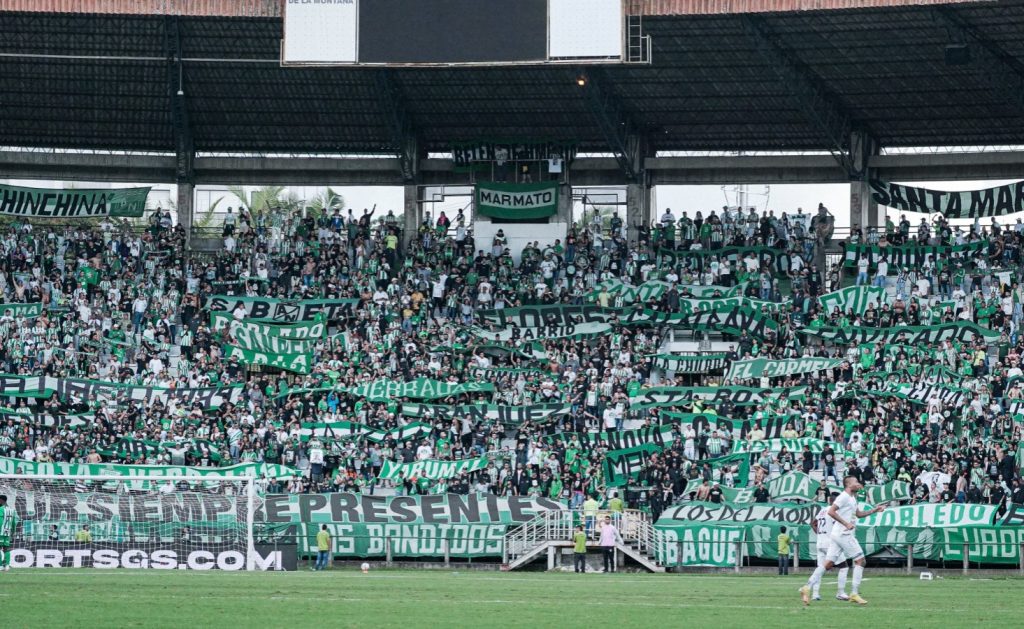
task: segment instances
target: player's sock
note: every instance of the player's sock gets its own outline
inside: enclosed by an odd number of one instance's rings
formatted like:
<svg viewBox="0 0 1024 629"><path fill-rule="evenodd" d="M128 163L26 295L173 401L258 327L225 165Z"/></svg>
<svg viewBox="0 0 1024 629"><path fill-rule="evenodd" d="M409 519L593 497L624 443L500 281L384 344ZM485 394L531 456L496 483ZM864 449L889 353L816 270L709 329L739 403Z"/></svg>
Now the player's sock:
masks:
<svg viewBox="0 0 1024 629"><path fill-rule="evenodd" d="M820 587L820 582L822 577L825 572L824 566L818 566L812 574L808 580L807 585L813 588Z"/></svg>
<svg viewBox="0 0 1024 629"><path fill-rule="evenodd" d="M816 599L820 597L820 585L821 583L820 580L812 585L812 597Z"/></svg>
<svg viewBox="0 0 1024 629"><path fill-rule="evenodd" d="M863 566L855 563L853 570L853 579L852 590L851 594L854 595L859 594L859 587L862 579L863 571Z"/></svg>
<svg viewBox="0 0 1024 629"><path fill-rule="evenodd" d="M844 567L839 570L838 575L838 594L846 594L846 586L849 569L848 567Z"/></svg>
<svg viewBox="0 0 1024 629"><path fill-rule="evenodd" d="M10 560L10 550L5 550L7 551L0 550L0 568L7 566Z"/></svg>

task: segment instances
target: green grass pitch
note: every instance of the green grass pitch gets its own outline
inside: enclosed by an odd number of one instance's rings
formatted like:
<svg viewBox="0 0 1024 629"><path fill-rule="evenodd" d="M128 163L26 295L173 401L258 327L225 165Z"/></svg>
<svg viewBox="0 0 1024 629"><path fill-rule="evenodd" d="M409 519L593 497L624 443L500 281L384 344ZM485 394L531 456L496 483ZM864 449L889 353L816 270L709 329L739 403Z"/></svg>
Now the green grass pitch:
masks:
<svg viewBox="0 0 1024 629"><path fill-rule="evenodd" d="M928 582L912 577L871 577L869 569L861 592L870 604L863 608L834 600L836 578L827 576L822 588L823 600L804 608L796 591L807 577L619 574L503 573L456 570L389 571L376 569L365 575L350 569L285 573L166 572L153 570L33 570L0 572L0 616L4 627L399 627L569 627L604 628L695 626L732 627L912 627L1020 626L1023 580L950 578Z"/></svg>

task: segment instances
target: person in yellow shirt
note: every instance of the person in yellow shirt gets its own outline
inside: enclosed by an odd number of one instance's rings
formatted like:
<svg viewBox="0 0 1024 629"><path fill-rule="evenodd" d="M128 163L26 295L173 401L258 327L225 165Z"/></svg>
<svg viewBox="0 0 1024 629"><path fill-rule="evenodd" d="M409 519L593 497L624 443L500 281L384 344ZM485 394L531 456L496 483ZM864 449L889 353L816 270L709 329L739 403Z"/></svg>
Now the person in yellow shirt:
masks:
<svg viewBox="0 0 1024 629"><path fill-rule="evenodd" d="M572 539L574 546L574 571L577 573L586 573L586 568L587 540L587 535L584 530L583 524L577 526Z"/></svg>
<svg viewBox="0 0 1024 629"><path fill-rule="evenodd" d="M583 512L587 535L590 535L594 530L596 522L599 504L593 495L590 495L587 500L583 503Z"/></svg>
<svg viewBox="0 0 1024 629"><path fill-rule="evenodd" d="M88 525L84 525L82 529L76 533L74 539L76 543L92 543L92 536Z"/></svg>
<svg viewBox="0 0 1024 629"><path fill-rule="evenodd" d="M327 525L323 524L316 537L318 552L317 559L315 565L311 570L321 570L326 569L331 548L331 537L327 530Z"/></svg>
<svg viewBox="0 0 1024 629"><path fill-rule="evenodd" d="M790 554L790 548L793 541L792 537L787 532L787 527L782 526L777 539L778 545L778 565L779 575L788 575Z"/></svg>

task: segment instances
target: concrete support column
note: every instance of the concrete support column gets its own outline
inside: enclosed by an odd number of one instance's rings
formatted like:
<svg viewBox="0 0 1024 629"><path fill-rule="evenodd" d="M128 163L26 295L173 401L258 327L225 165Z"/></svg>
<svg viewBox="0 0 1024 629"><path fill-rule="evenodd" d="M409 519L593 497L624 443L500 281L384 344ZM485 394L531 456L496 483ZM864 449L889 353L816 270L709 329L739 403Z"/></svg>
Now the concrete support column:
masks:
<svg viewBox="0 0 1024 629"><path fill-rule="evenodd" d="M640 183L626 185L626 220L628 240L631 246L635 246L638 241L640 231L649 229L651 224L651 186Z"/></svg>
<svg viewBox="0 0 1024 629"><path fill-rule="evenodd" d="M555 222L565 223L571 227L573 220L573 208L572 185L559 185L558 192L558 201Z"/></svg>
<svg viewBox="0 0 1024 629"><path fill-rule="evenodd" d="M871 190L867 176L863 179L850 182L850 220L851 230L861 229L866 231L868 227L880 228L885 226L885 207L874 202L871 195Z"/></svg>
<svg viewBox="0 0 1024 629"><path fill-rule="evenodd" d="M403 251L407 249L410 242L415 238L422 220L422 207L419 201L419 193L418 186L414 185L404 185L404 200L403 247Z"/></svg>
<svg viewBox="0 0 1024 629"><path fill-rule="evenodd" d="M849 135L851 188L850 195L850 220L851 230L861 229L865 231L867 227L878 227L884 225L884 211L879 215L878 206L872 202L868 181L871 175L868 166L871 157L880 153L879 143L867 133L861 130L855 130Z"/></svg>
<svg viewBox="0 0 1024 629"><path fill-rule="evenodd" d="M189 248L191 243L191 231L193 223L194 207L194 196L195 188L194 184L187 182L177 182L177 196L176 203L177 221L184 231L186 238L186 248Z"/></svg>

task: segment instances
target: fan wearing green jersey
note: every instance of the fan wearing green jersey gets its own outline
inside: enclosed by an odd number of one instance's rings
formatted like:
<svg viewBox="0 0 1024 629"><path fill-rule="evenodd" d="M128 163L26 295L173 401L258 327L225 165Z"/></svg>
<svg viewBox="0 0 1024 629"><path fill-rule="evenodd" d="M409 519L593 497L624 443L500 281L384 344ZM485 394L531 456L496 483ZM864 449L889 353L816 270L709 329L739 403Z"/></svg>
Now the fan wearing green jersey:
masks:
<svg viewBox="0 0 1024 629"><path fill-rule="evenodd" d="M7 505L7 495L0 495L0 571L9 571L11 554L10 552L11 544L17 522L17 517L13 506Z"/></svg>

